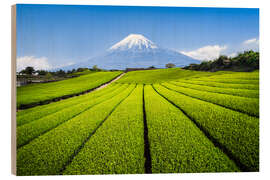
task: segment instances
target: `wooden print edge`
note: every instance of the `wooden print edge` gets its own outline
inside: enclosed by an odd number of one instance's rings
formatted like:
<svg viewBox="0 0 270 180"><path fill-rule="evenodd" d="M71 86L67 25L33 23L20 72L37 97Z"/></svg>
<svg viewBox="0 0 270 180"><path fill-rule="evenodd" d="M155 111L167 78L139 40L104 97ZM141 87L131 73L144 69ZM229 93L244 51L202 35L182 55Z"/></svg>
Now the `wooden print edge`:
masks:
<svg viewBox="0 0 270 180"><path fill-rule="evenodd" d="M16 175L16 5L12 5L11 8L11 92L12 90L11 95L11 173L15 175Z"/></svg>

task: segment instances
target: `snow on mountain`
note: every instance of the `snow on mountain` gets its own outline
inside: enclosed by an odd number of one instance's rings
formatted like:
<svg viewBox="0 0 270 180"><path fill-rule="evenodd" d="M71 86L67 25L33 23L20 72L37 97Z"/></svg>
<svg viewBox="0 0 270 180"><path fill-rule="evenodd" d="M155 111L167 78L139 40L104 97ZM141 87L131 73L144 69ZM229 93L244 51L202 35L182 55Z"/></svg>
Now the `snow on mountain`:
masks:
<svg viewBox="0 0 270 180"><path fill-rule="evenodd" d="M110 50L131 50L129 49L138 50L155 49L158 47L151 41L146 38L142 35L138 34L131 34L125 38L108 49Z"/></svg>
<svg viewBox="0 0 270 180"><path fill-rule="evenodd" d="M173 63L178 67L182 67L189 64L193 63L197 63L201 62L179 52L173 50L161 48L148 39L142 35L138 34L131 34L125 38L111 47L106 51L102 54L96 57L92 58L85 62L80 63L70 66L63 68L66 70L74 68L82 67L86 67L90 68L94 65L96 65L100 68L107 69L114 69L137 68L146 68L150 66L154 66L157 68L165 68L166 63Z"/></svg>

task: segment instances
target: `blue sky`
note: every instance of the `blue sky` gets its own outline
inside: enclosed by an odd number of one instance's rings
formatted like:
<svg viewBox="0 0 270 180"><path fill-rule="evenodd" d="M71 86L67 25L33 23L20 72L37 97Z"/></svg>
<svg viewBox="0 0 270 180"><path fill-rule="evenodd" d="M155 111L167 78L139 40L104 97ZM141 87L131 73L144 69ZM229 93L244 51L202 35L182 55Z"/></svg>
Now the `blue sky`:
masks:
<svg viewBox="0 0 270 180"><path fill-rule="evenodd" d="M197 8L175 7L136 7L114 6L82 6L78 5L74 6L66 5L17 5L17 58L19 66L22 67L32 63L38 68L49 69L53 67L58 67L87 60L103 52L110 47L130 34L141 34L148 38L159 46L176 50L185 54L201 60L208 60L217 56L220 54L233 55L238 52L247 49L251 49L258 50L259 40L259 9L235 8Z"/></svg>

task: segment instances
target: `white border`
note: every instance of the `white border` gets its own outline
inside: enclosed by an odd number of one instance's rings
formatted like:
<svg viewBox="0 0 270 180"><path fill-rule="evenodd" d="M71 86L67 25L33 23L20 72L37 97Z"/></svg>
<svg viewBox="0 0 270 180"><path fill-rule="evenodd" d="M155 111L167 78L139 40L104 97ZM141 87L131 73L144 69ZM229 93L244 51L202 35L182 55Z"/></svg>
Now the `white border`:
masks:
<svg viewBox="0 0 270 180"><path fill-rule="evenodd" d="M260 145L261 149L260 156L260 173L217 173L211 174L207 173L203 174L174 174L152 175L118 175L86 176L76 176L78 179L90 179L88 178L101 179L107 178L114 179L136 179L141 178L145 179L150 178L161 179L165 178L182 179L218 179L237 179L241 178L250 179L265 179L270 176L269 170L270 150L269 146L270 138L269 134L270 130L270 117L268 113L270 107L268 106L270 87L269 82L270 84L270 61L269 50L270 45L269 40L270 30L269 26L270 18L270 8L266 0L247 0L243 1L237 0L197 0L193 1L187 0L137 0L136 1L121 0L62 0L2 0L0 7L0 16L1 28L0 39L1 73L1 108L0 128L1 146L0 160L1 179L13 179L18 177L12 175L11 174L11 160L10 156L11 152L11 140L10 142L11 128L11 74L11 49L10 51L11 43L11 5L18 3L47 4L79 4L84 5L88 4L95 5L122 5L157 6L170 6L193 7L235 7L256 8L260 8L260 53L261 57L260 78L261 86L260 97L260 110L261 114L260 123ZM75 176L42 176L43 177L19 177L21 179L29 179L36 178L40 179L53 178L51 179L60 178L74 179Z"/></svg>

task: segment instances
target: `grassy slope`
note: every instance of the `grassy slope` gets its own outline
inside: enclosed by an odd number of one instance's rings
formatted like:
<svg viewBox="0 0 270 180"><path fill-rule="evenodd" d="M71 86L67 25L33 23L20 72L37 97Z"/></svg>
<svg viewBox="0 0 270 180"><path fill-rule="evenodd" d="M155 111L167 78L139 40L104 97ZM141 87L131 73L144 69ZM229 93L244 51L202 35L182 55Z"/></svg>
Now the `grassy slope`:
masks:
<svg viewBox="0 0 270 180"><path fill-rule="evenodd" d="M231 78L233 79L237 79L252 80L258 80L259 78L259 72L257 69L256 71L250 72L234 72L230 74L215 75L210 77L211 78L216 79L214 78L222 79L226 78L231 79Z"/></svg>
<svg viewBox="0 0 270 180"><path fill-rule="evenodd" d="M109 99L102 95L99 99L107 99L107 103L103 102L95 106L73 118L62 120L58 126L45 133L41 133L37 138L31 139L30 143L18 149L18 174L22 175L39 174L58 174L74 153L83 143L85 139L102 120L119 100L124 98L133 88L129 88L116 97ZM230 150L232 154L244 164L252 170L257 171L259 162L258 157L258 144L259 146L258 135L259 130L258 125L259 119L252 117L209 103L174 92L155 85L165 95L186 111L186 113L202 126L217 140ZM224 88L220 93L227 88L234 88L253 89L258 92L258 84L237 84L210 82L211 78L218 79L238 79L255 80L259 78L259 72L246 73L226 72L204 72L175 69L164 69L144 71L138 71L130 72L117 81L123 83L140 83L149 84L173 81L182 81L178 85L185 83L187 84L203 84L203 87L211 86L216 86ZM45 119L51 117L50 123L57 121L53 114L60 114L68 109L66 103L75 107L77 103L72 102L71 97L70 99L53 103L21 111L17 113L18 117L22 119L21 125L32 122L36 124L36 128L39 129L39 123ZM170 125L177 124L165 131L162 129L165 134L170 136L173 129L181 129L180 124L184 125L189 122L177 122L176 119L180 118L178 112L176 116L172 116ZM123 101L123 105L116 109L117 115L118 113L120 118L116 120L105 122L96 133L98 134L103 129L112 131L107 124L110 122L117 124L122 118L120 109L125 103L127 106L129 101ZM187 161L181 172L199 172ZM89 78L98 72L80 77L89 77L76 84L80 87L92 82ZM163 123L162 128L166 126L167 116L161 118L163 113L158 117L156 112L152 117L156 116L162 120L154 123ZM169 148L170 144L163 147L167 154L174 154L175 147ZM80 104L81 100L87 97L91 97L91 94L75 97ZM53 88L61 92L64 90L61 86L55 85ZM152 102L157 107L159 103L164 104L169 104L164 99L163 102ZM37 118L28 120L27 116L34 114ZM101 140L97 142L96 147L102 146L103 142L101 137ZM62 104L61 108L54 110L55 104ZM200 81L200 77L210 77L205 81ZM205 157L201 156L196 162L202 162ZM111 87L100 90L108 92ZM109 172L120 172L116 169ZM75 174L71 168L69 173ZM123 132L122 128L116 135ZM39 90L37 94L39 96L42 90ZM115 116L107 118L107 121L111 119ZM125 141L120 138L119 143ZM116 145L111 141L107 141L113 145ZM211 171L206 169L200 169L203 171ZM201 89L197 86L199 90L206 91L205 89ZM185 146L189 147L188 140ZM183 152L188 151L186 147ZM185 87L192 89L194 85L191 87ZM215 88L210 88L211 92ZM194 130L190 130L191 135ZM124 88L127 84L120 87ZM48 84L39 84L43 86ZM105 94L101 92L96 94L101 94ZM128 106L133 106L133 103ZM116 150L119 147L115 146Z"/></svg>
<svg viewBox="0 0 270 180"><path fill-rule="evenodd" d="M194 123L178 109L171 104L165 99L156 93L150 85L146 85L145 88L145 99L146 115L149 132L149 137L152 162L152 171L155 173L191 172L217 172L238 171L238 169L234 163L206 137Z"/></svg>
<svg viewBox="0 0 270 180"><path fill-rule="evenodd" d="M85 71L79 72L75 72L70 75L73 75L78 76L90 74L94 73L97 71L86 70Z"/></svg>
<svg viewBox="0 0 270 180"><path fill-rule="evenodd" d="M187 83L188 84L192 84L208 86L213 87L225 88L242 89L257 90L259 89L259 85L253 84L239 84L223 83L207 81L204 81L196 80L190 79L192 80L179 80L179 82Z"/></svg>
<svg viewBox="0 0 270 180"><path fill-rule="evenodd" d="M107 94L120 87L122 87L114 83L112 83L106 88L96 91L79 96L75 96L71 98L66 99L52 103L40 106L38 106L17 112L17 126L21 126L28 123L39 119L49 115L57 112L63 109L71 107L81 103L85 103L86 99L90 99L102 96L103 95ZM124 86L128 86L125 84L121 85Z"/></svg>
<svg viewBox="0 0 270 180"><path fill-rule="evenodd" d="M167 83L163 83L162 85L167 88L188 96L199 99L219 105L230 109L248 114L254 116L259 116L259 100L256 98L249 98L237 96L233 96L226 94L222 94L213 92L209 92L182 87Z"/></svg>
<svg viewBox="0 0 270 180"><path fill-rule="evenodd" d="M85 101L76 105L71 106L58 111L57 112L33 121L27 124L17 127L17 148L21 147L22 145L26 144L32 140L33 139L54 128L68 120L79 115L90 108L106 100L111 98L120 93L125 89L127 88L127 86L123 86L119 88L115 90L114 91L111 87L112 92L103 94L104 95L100 96L85 97Z"/></svg>
<svg viewBox="0 0 270 180"><path fill-rule="evenodd" d="M92 89L105 83L111 80L120 74L122 72L100 72L96 73L93 73L70 79L56 82L39 84L31 84L26 86L18 87L17 90L17 107L19 107L23 104L26 104L37 103L41 101L49 100L55 98L67 95L70 95L82 92L87 90Z"/></svg>
<svg viewBox="0 0 270 180"><path fill-rule="evenodd" d="M181 94L174 91L169 90L161 85L154 85L154 87L157 91L175 104L179 107L190 117L200 125L206 131L215 139L229 150L231 154L250 170L253 171L258 171L259 167L259 119L254 117L249 116L245 114L235 111L204 101Z"/></svg>
<svg viewBox="0 0 270 180"><path fill-rule="evenodd" d="M84 144L91 136L103 121L113 112L115 107L131 93L135 86L136 85L131 85L120 93L109 99L104 98L105 101L95 106L75 117L57 127L50 131L36 138L28 144L22 147L17 150L17 175L53 175L60 174L63 169L68 162L71 161L76 154Z"/></svg>
<svg viewBox="0 0 270 180"><path fill-rule="evenodd" d="M143 131L144 127L143 120L143 88L140 84L115 110L111 115L97 131L89 141L85 145L78 155L74 159L70 165L65 170L64 174L109 174L144 173L144 144Z"/></svg>
<svg viewBox="0 0 270 180"><path fill-rule="evenodd" d="M188 79L192 77L212 76L213 75L224 74L233 73L231 72L222 72L222 71L214 73L212 72L191 71L187 70L183 70L179 68L174 68L170 69L162 69L152 70L134 71L126 73L120 80L116 82L123 83L139 83L148 84L157 83L175 80L180 79Z"/></svg>
<svg viewBox="0 0 270 180"><path fill-rule="evenodd" d="M259 96L259 92L257 90L241 89L225 88L215 87L200 85L186 83L178 82L174 81L176 82L170 82L170 84L173 84L179 86L188 88L193 89L210 92L213 92L223 94L227 94L237 96L253 98L258 98Z"/></svg>

